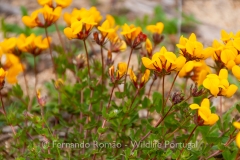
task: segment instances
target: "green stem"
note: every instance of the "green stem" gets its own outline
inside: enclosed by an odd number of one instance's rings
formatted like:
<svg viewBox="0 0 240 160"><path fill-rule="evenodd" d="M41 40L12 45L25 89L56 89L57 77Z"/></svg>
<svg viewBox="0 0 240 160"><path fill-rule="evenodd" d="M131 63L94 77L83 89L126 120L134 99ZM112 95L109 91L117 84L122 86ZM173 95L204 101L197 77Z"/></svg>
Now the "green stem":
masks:
<svg viewBox="0 0 240 160"><path fill-rule="evenodd" d="M133 98L131 103L128 109L129 110L130 110L138 94L139 94L140 88L138 88L134 96L134 98Z"/></svg>
<svg viewBox="0 0 240 160"><path fill-rule="evenodd" d="M183 148L181 150L179 155L177 159L178 160L181 158L181 154L182 154L185 148L185 146L190 140L195 130L197 129L198 125L196 125L190 134L187 140L184 144Z"/></svg>
<svg viewBox="0 0 240 160"><path fill-rule="evenodd" d="M117 83L117 82L118 81L114 82L114 84L112 88L110 96L106 110L107 114L108 113L110 106L112 98L113 92ZM102 124L102 128L104 128L106 123L106 119L105 118Z"/></svg>
<svg viewBox="0 0 240 160"><path fill-rule="evenodd" d="M169 109L167 113L161 118L160 118L154 127L155 128L159 126L164 120L170 112L174 105L172 105ZM149 131L146 135L141 138L137 144L141 143L141 142L149 136L152 132L153 131ZM134 151L137 147L137 145L135 145L131 151L133 154Z"/></svg>
<svg viewBox="0 0 240 160"><path fill-rule="evenodd" d="M3 111L4 116L5 116L7 122L7 115L3 101L1 91L0 89L0 95L1 103ZM16 135L16 132L13 126L10 124L10 126L14 135Z"/></svg>

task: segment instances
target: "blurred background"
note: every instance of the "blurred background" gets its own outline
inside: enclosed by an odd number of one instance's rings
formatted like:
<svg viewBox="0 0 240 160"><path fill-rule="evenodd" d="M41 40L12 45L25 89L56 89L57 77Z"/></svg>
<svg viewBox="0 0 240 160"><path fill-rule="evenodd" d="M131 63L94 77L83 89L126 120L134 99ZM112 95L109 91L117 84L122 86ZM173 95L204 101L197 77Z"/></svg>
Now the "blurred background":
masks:
<svg viewBox="0 0 240 160"><path fill-rule="evenodd" d="M63 12L71 12L74 7L79 8L83 7L88 8L92 6L96 6L103 16L107 14L111 14L115 16L117 23L121 25L125 22L132 23L143 27L150 22L163 21L165 25L164 34L186 34L194 32L198 35L199 40L205 44L209 45L213 39L219 39L221 29L225 29L227 31L237 32L240 25L240 0L73 0L71 6L63 10ZM37 2L37 0L0 0L0 19L4 21L7 24L11 24L15 26L15 33L18 26L24 27L21 21L22 14L24 10L27 10L29 14L34 10L40 7ZM179 40L175 37L171 37L173 42ZM0 32L0 40L5 36ZM64 25L63 19L59 21L60 24ZM1 22L1 30L3 27Z"/></svg>

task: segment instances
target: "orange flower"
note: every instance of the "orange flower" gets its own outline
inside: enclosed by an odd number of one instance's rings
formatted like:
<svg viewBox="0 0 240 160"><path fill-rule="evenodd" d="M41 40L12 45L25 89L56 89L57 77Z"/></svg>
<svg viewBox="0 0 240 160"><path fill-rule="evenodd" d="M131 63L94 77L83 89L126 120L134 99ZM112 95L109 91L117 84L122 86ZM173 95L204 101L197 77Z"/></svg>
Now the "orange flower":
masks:
<svg viewBox="0 0 240 160"><path fill-rule="evenodd" d="M44 28L49 26L56 22L59 18L61 13L61 7L56 7L55 9L51 8L47 5L46 4L43 8L36 10L30 15L32 16L23 16L22 19L23 23L27 26L31 28L37 27L42 27Z"/></svg>

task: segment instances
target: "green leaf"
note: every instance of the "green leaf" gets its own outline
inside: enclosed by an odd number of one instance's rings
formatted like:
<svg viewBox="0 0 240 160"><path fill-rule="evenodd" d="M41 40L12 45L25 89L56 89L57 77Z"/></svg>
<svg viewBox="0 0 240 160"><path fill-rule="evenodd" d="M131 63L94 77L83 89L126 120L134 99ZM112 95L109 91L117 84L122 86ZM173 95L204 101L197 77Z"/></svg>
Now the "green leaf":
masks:
<svg viewBox="0 0 240 160"><path fill-rule="evenodd" d="M235 160L235 159L237 155L237 150L236 152L232 152L229 150L227 150L227 147L222 153L224 159L229 160Z"/></svg>
<svg viewBox="0 0 240 160"><path fill-rule="evenodd" d="M240 114L240 106L239 102L236 106L236 108Z"/></svg>
<svg viewBox="0 0 240 160"><path fill-rule="evenodd" d="M115 92L115 96L120 99L121 99L125 97L125 93L123 92Z"/></svg>
<svg viewBox="0 0 240 160"><path fill-rule="evenodd" d="M158 92L154 92L153 95L153 105L154 105L157 112L160 113L160 112L162 108L162 94L161 94Z"/></svg>
<svg viewBox="0 0 240 160"><path fill-rule="evenodd" d="M142 102L142 107L144 108L148 108L151 104L151 102L149 98L145 97Z"/></svg>

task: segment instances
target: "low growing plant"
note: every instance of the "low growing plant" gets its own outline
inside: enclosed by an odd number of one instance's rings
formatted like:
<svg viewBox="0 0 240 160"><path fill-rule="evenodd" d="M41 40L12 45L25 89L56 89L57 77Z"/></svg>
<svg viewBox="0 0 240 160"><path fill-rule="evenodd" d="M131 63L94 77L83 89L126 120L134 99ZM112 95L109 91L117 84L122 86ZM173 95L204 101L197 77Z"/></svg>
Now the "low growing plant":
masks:
<svg viewBox="0 0 240 160"><path fill-rule="evenodd" d="M234 34L221 30L221 41L214 40L212 46L205 48L193 32L188 38L182 36L176 45L180 53L169 52L166 47L160 45L164 38L162 33L165 25L161 22L146 25L147 34L142 32L142 28L125 23L120 30L112 16L108 15L104 18L96 7L76 9L63 15L66 25L63 31L68 40L64 39L56 23L61 14L61 10L71 4L71 0L65 1L61 0L51 1L37 0L43 7L35 11L29 16L23 16L22 20L25 25L31 28L39 27L44 29L46 35L25 34L5 39L0 44L1 66L0 71L1 127L7 126L11 129L10 140L0 147L1 159L122 159L215 159L219 157L225 159L238 159L240 154L240 120L238 114L235 118L231 113L240 111L238 102L232 106L224 113L222 99L226 97L226 102L237 92L239 84L231 84L227 78L230 70L233 74L240 81L240 32ZM45 53L49 54L52 65L53 77L45 84L38 83L41 78L38 74L39 57ZM31 76L26 65L26 54L33 56L33 67L35 84L32 88L28 82ZM48 34L49 27L55 25L61 45L53 44L56 40ZM18 84L17 77L22 71L25 84ZM115 58L125 54L127 59L117 63ZM211 101L219 97L220 104L215 106ZM11 89L7 88L5 82L12 85ZM137 59L134 60L133 54L137 54ZM47 94L42 94L45 87Z"/></svg>

